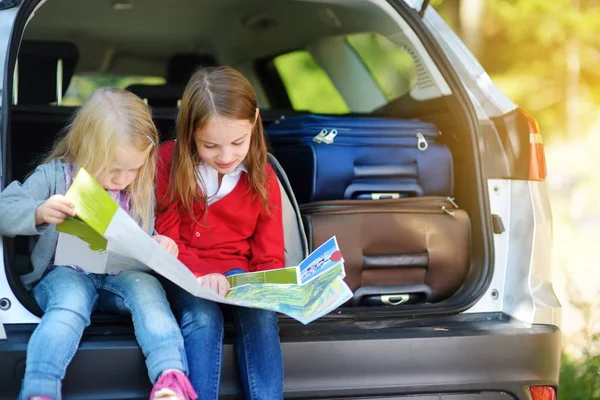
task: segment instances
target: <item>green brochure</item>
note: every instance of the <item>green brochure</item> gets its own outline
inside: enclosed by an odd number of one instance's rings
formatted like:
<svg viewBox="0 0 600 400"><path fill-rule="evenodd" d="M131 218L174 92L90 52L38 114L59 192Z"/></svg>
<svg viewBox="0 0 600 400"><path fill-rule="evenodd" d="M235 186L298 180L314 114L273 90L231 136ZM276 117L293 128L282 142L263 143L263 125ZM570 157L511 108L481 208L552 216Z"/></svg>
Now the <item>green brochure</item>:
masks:
<svg viewBox="0 0 600 400"><path fill-rule="evenodd" d="M77 216L99 234L103 235L112 219L119 207L117 203L89 173L81 167L65 196L68 200L72 201L75 206Z"/></svg>

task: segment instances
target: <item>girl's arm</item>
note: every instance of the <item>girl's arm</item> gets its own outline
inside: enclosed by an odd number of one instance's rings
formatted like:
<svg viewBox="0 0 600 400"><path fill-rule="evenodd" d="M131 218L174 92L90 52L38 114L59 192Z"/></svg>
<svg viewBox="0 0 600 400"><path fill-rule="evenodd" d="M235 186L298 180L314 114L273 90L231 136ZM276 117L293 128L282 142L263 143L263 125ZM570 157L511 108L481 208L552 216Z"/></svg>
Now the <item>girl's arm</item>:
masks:
<svg viewBox="0 0 600 400"><path fill-rule="evenodd" d="M281 268L285 266L285 251L281 194L279 184L277 177L270 165L267 166L268 178L267 184L269 200L268 198L270 215L262 208L254 234L250 242L252 253L252 257L250 261L250 267L251 271L260 271Z"/></svg>
<svg viewBox="0 0 600 400"><path fill-rule="evenodd" d="M63 167L56 163L49 163L38 166L32 175L27 178L23 184L15 180L5 188L0 194L0 236L13 237L19 235L37 235L43 233L48 224L36 225L36 209L55 193L51 193L51 183L56 181L58 174L53 174L57 168Z"/></svg>

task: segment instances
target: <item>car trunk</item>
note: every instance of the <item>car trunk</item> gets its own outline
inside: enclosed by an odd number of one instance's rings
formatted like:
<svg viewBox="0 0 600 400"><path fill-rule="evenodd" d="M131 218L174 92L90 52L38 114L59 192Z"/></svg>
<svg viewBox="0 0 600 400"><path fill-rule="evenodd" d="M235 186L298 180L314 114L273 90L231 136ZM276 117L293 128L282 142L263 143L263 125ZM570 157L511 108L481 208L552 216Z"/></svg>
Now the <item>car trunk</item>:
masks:
<svg viewBox="0 0 600 400"><path fill-rule="evenodd" d="M213 56L219 63L236 66L267 92L277 92L277 77L263 71L268 59L331 35L340 36L362 30L371 32L378 23L380 31L391 37L397 34L398 26L376 5L361 2L331 3L291 1L284 7L280 2L261 2L252 7L247 3L228 2L217 7L213 2L185 2L179 16L197 13L199 25L208 25L191 32L194 19L183 20L178 28L168 32L169 20L164 20L161 26L155 25L162 15L160 2L135 5L133 9L120 11L106 6L75 5L63 0L45 2L25 29L19 55L15 103L9 107L6 178L22 180L53 142L76 108L56 104L67 91L70 83L99 67L112 74L145 75L164 75L164 60L173 53L183 52L185 46L178 41L201 41L213 27L221 38L210 42ZM342 314L367 318L377 315L391 315L456 312L474 301L490 274L486 199L479 150L478 128L472 119L472 110L450 69L446 68L440 53L421 30L417 16L402 7L397 7L402 16L422 38L422 45L432 45L427 49L453 93L422 100L416 99L408 93L374 108L369 112L349 110L354 116L380 115L405 119L415 119L433 123L441 133L441 142L450 149L454 163L454 197L457 204L468 213L471 223L470 268L465 282L455 295L441 302L383 309L365 308L343 308ZM293 109L283 96L271 95L262 107L263 122L269 134L269 125L285 116L292 116L304 111ZM7 247L9 271L15 274L27 271L28 242L21 237ZM172 136L177 109L160 105L154 107L155 121L164 140ZM240 29L263 40L264 44L256 45L215 27L214 17L225 28ZM318 22L322 14L340 19L344 24L332 27L332 21ZM300 26L310 23L318 27L308 32ZM39 312L26 294L23 302ZM285 39L273 39L282 30L288 33ZM247 73L247 65L256 65L255 70ZM61 78L56 77L58 59ZM167 90L159 85L151 89ZM84 32L79 39L75 33Z"/></svg>

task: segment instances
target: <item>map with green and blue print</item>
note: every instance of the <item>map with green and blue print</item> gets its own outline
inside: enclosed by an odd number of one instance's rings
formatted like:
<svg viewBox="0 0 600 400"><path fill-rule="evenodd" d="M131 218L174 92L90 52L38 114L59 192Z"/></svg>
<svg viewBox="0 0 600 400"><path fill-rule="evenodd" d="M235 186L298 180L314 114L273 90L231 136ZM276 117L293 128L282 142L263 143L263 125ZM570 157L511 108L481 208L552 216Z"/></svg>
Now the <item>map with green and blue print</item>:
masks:
<svg viewBox="0 0 600 400"><path fill-rule="evenodd" d="M271 310L285 314L306 324L332 311L350 299L353 294L344 281L345 274L344 261L335 237L331 238L313 252L297 266L283 268L267 271L237 274L227 277L232 287L225 297L202 285L185 265L156 242L123 210L91 175L81 168L65 196L74 203L78 218L69 219L56 227L63 237L62 247L60 237L56 256L69 260L65 265L81 265L85 271L95 273L116 273L128 269L145 269L152 270L178 285L193 295L220 303ZM92 260L92 255L105 255Z"/></svg>

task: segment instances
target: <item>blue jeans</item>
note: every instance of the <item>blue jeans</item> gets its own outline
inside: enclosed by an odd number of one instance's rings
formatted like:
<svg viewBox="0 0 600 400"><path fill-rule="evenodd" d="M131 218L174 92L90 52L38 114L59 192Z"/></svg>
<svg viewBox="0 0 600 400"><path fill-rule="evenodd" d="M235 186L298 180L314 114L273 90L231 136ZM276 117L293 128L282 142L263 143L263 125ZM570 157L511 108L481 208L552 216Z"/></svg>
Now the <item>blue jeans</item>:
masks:
<svg viewBox="0 0 600 400"><path fill-rule="evenodd" d="M61 382L65 375L66 370L78 347L84 328L90 324L90 315L95 309L127 315L131 314L137 340L145 357L150 379L153 383L165 369L177 369L187 373L187 363L181 332L173 315L163 289L158 279L147 273L139 271L124 271L116 275L86 274L64 266L58 266L46 274L33 289L33 295L44 313L28 344L25 375L20 396L25 399L34 396L47 396L53 399L61 399Z"/></svg>
<svg viewBox="0 0 600 400"><path fill-rule="evenodd" d="M163 281L164 285L182 331L189 365L189 378L200 399L205 400L218 399L219 392L224 330L223 313L219 304L192 295L168 281ZM278 320L276 314L271 311L241 307L230 307L236 334L234 348L239 368L241 381L246 398L254 400L265 399L270 400L283 398L283 361L279 337Z"/></svg>

